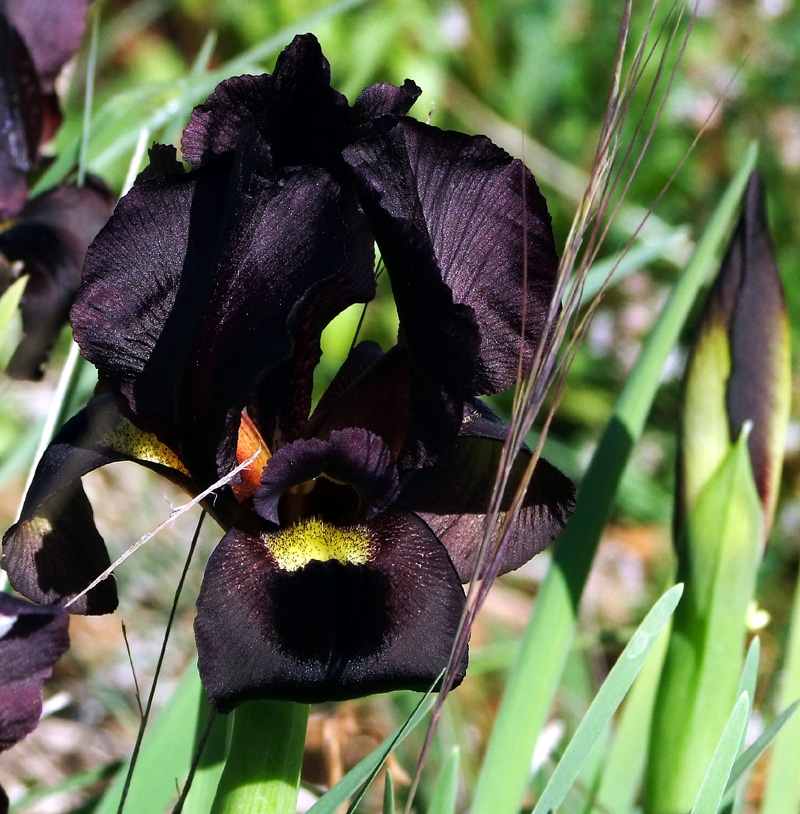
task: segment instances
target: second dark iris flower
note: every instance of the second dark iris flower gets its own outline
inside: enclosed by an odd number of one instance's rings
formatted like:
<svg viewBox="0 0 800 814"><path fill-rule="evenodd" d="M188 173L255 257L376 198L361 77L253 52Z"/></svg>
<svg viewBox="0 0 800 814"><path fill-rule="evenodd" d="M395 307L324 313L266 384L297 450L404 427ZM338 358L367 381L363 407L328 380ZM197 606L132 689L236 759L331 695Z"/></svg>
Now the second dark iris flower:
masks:
<svg viewBox="0 0 800 814"><path fill-rule="evenodd" d="M138 460L197 494L240 463L254 459L207 507L228 532L209 560L198 603L196 629L201 677L215 706L224 711L254 696L319 702L397 688L428 689L447 663L465 599L461 582L471 578L506 427L477 397L510 387L541 339L558 263L545 202L528 170L486 139L438 130L405 116L420 92L413 84L371 86L351 105L329 85L329 67L313 36L298 37L280 56L274 74L225 81L193 115L182 141L188 172L169 148L156 148L146 169L90 249L72 319L80 349L100 372L99 395L59 433L42 460L18 524L5 537L4 562L17 589L40 602L63 602L75 595L109 564L78 478L93 468L119 459ZM356 346L312 414L311 386L323 329L342 309L374 297L374 242L386 265L400 321L400 341L386 353L369 341ZM572 507L573 487L563 475L542 460L502 555L503 572L519 566L554 539ZM117 601L109 579L76 603L82 612L108 612Z"/></svg>

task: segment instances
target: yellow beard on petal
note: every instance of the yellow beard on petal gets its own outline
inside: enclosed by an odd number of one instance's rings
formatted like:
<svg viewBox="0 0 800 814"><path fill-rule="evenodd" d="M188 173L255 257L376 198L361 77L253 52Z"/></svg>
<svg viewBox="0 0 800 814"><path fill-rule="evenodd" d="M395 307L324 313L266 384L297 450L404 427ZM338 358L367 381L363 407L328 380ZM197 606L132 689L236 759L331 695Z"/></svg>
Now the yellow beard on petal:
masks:
<svg viewBox="0 0 800 814"><path fill-rule="evenodd" d="M321 561L336 560L344 564L363 565L370 560L374 552L372 543L367 530L360 526L340 527L326 523L317 518L311 518L297 523L286 529L262 537L280 569L287 571L295 571L306 566L312 561Z"/></svg>
<svg viewBox="0 0 800 814"><path fill-rule="evenodd" d="M165 444L158 439L154 434L140 430L126 419L122 419L120 423L111 431L100 439L102 444L116 451L129 456L135 460L162 465L178 471L186 475L189 474L179 457Z"/></svg>

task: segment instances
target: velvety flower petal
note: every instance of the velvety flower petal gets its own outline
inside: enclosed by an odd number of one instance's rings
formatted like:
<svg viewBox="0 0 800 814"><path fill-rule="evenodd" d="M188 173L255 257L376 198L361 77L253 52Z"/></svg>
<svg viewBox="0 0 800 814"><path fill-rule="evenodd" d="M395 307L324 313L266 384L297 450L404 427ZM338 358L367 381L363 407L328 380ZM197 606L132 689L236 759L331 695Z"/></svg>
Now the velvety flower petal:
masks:
<svg viewBox="0 0 800 814"><path fill-rule="evenodd" d="M105 386L122 392L138 425L156 433L166 442L177 448L174 430L177 393L187 346L197 310L208 287L226 206L232 159L195 173L172 172L142 178L116 206L114 214L87 252L82 284L70 314L75 336L84 356L97 366Z"/></svg>
<svg viewBox="0 0 800 814"><path fill-rule="evenodd" d="M28 194L27 174L34 166L43 132L44 112L41 90L33 61L22 38L0 7L0 221L16 214L23 206Z"/></svg>
<svg viewBox="0 0 800 814"><path fill-rule="evenodd" d="M314 371L321 358L321 334L335 316L354 302L367 302L375 296L375 279L366 271L374 266L374 242L366 226L366 220L354 200L343 189L341 200L341 208L346 229L344 243L348 266L341 272L314 283L289 315L287 328L293 339L293 354L261 380L246 407L272 448L302 437L311 411Z"/></svg>
<svg viewBox="0 0 800 814"><path fill-rule="evenodd" d="M337 700L396 689L427 690L446 666L465 600L458 578L443 547L417 517L394 509L383 513L365 526L348 529L329 529L334 537L349 534L349 561L315 559L305 563L298 559L312 529L296 527L257 540L234 529L227 534L210 559L200 593L195 624L201 678L213 705L224 712L249 698L272 698L308 702ZM460 665L457 682L464 676L466 662ZM313 531L324 532L319 522Z"/></svg>
<svg viewBox="0 0 800 814"><path fill-rule="evenodd" d="M39 506L35 516L22 519L8 530L3 539L3 567L7 570L10 582L19 592L38 602L62 605L82 591L111 564L103 541L94 524L92 509L79 481L67 485ZM118 605L114 578L103 581L70 607L71 613L100 614L112 612Z"/></svg>
<svg viewBox="0 0 800 814"><path fill-rule="evenodd" d="M25 263L22 272L30 276L21 304L24 335L9 364L8 371L13 378L41 378L41 366L68 317L70 305L79 285L87 247L111 214L112 202L110 191L98 181L92 181L82 188L70 185L60 186L28 201L9 229L0 230L0 252L12 261L19 260Z"/></svg>
<svg viewBox="0 0 800 814"><path fill-rule="evenodd" d="M304 485L324 475L318 484L309 485L307 490L294 496L296 501L304 504L303 516L314 516L318 512L327 519L331 519L322 508L328 499L326 495L317 496L318 487L329 483L328 490L338 504L346 502L345 489L359 499L353 509L355 521L369 520L384 510L392 503L398 492L398 474L391 451L380 437L361 428L349 428L332 432L327 441L316 439L300 440L283 447L271 458L263 473L261 485L254 495L255 507L261 516L276 524L285 519L279 516L280 501L292 487ZM321 498L322 503L314 504L315 497ZM336 506L337 513L346 507Z"/></svg>
<svg viewBox="0 0 800 814"><path fill-rule="evenodd" d="M446 547L463 582L474 578L479 544L483 536L485 519L500 462L507 425L484 405L477 402L467 415L454 448L435 466L412 473L404 484L398 503L420 515ZM561 531L574 507L575 490L570 480L543 458L536 465L520 511L505 539L500 561L500 574L518 568L551 543ZM495 543L499 540L499 530L530 459L530 453L526 448L518 456L514 464L498 518L498 528L492 538Z"/></svg>
<svg viewBox="0 0 800 814"><path fill-rule="evenodd" d="M175 386L180 372L179 358L191 320L188 305L176 311L177 296L184 265L193 260L191 287L186 281L181 292L188 299L192 288L202 287L202 275L209 272L201 259L214 251L214 222L221 217L230 167L218 166L198 175L164 174L140 180L117 205L113 215L88 250L82 283L71 312L74 333L83 355L97 367L105 387L122 391L137 422L177 446L172 430L175 411ZM187 257L189 244L197 248Z"/></svg>
<svg viewBox="0 0 800 814"><path fill-rule="evenodd" d="M182 383L180 413L181 445L191 472L202 472L202 446L222 437L217 453L215 477L231 469L239 415L257 382L284 360L293 359L292 373L303 390L297 397L307 400L306 417L310 406L311 371L318 356L319 338L323 325L351 303L371 299L374 289L371 261L357 237L355 248L342 214L340 191L324 171L304 167L281 181L245 176L237 200L241 209L233 220L215 282L195 334Z"/></svg>
<svg viewBox="0 0 800 814"><path fill-rule="evenodd" d="M37 726L42 710L42 684L51 675L53 665L69 647L68 616L62 609L36 606L0 592L0 751L7 749L30 733Z"/></svg>
<svg viewBox="0 0 800 814"><path fill-rule="evenodd" d="M355 300L335 295L328 307L335 310L372 294L372 269L348 243L351 233L344 222L338 188L323 171L306 167L279 178L259 174L259 143L251 138L242 144L240 151L185 174L169 174L143 179L122 201L88 253L83 285L71 313L76 337L84 353L125 396L139 425L154 431L168 444L176 440L185 462L197 481L206 485L233 466L241 410L258 380L293 355L292 329L301 325L313 299L333 287L332 279ZM353 267L352 257L362 261L362 267Z"/></svg>
<svg viewBox="0 0 800 814"><path fill-rule="evenodd" d="M297 35L293 41L279 56L273 73L260 76L240 76L222 82L204 104L195 108L182 140L182 153L191 166L198 166L212 157L235 149L242 129L253 125L269 147L272 162L276 167L309 164L324 167L335 174L341 163L340 149L378 117L406 114L420 94L419 88L408 79L401 88L383 83L364 89L351 109L344 96L330 86L330 67L314 35Z"/></svg>
<svg viewBox="0 0 800 814"><path fill-rule="evenodd" d="M330 384L320 398L311 419L312 424L320 416L324 415L340 398L354 382L381 359L383 352L377 343L367 340L359 343L353 347L339 368ZM353 424L341 424L342 428ZM312 431L309 436L316 435Z"/></svg>
<svg viewBox="0 0 800 814"><path fill-rule="evenodd" d="M97 398L63 426L45 452L38 466L25 500L19 521L8 530L3 539L3 566L8 572L11 583L23 595L43 604L63 604L81 591L111 564L108 553L94 522L92 510L80 483L81 476L105 464L125 460L134 460L160 472L189 491L193 490L190 480L177 456L154 436L142 433L118 412L111 397L107 395ZM71 612L94 614L112 612L117 604L115 584L112 576L98 585L84 597L69 607Z"/></svg>
<svg viewBox="0 0 800 814"><path fill-rule="evenodd" d="M366 346L349 360L342 373L342 379L333 382L330 389L321 400L306 429L306 435L326 440L332 431L353 427L361 427L381 437L391 450L395 457L399 456L408 432L410 404L410 375L407 349L404 344L397 345L385 354L381 355L376 345Z"/></svg>
<svg viewBox="0 0 800 814"><path fill-rule="evenodd" d="M530 172L485 138L447 132L405 118L389 125L386 133L350 145L343 154L354 175L362 204L371 223L390 277L404 337L408 344L414 378L412 400L451 404L437 423L457 428L462 405L475 393L493 393L508 387L516 380L520 351L527 364L541 335L554 286L558 262L547 206ZM431 410L412 406L412 430L415 415L432 415ZM422 443L431 443L432 428Z"/></svg>
<svg viewBox="0 0 800 814"><path fill-rule="evenodd" d="M353 105L350 117L354 127L386 115L406 115L421 94L421 89L411 80L407 79L400 88L387 83L380 83L368 87L361 92Z"/></svg>
<svg viewBox="0 0 800 814"><path fill-rule="evenodd" d="M9 0L5 0L5 13L22 36L33 59L43 92L47 94L53 93L55 81L64 65L78 50L85 32L87 13L91 0Z"/></svg>
<svg viewBox="0 0 800 814"><path fill-rule="evenodd" d="M284 166L310 163L327 167L335 156L338 145L336 136L348 106L346 98L330 87L330 68L314 35L300 35L279 56L273 74L235 77L220 84L204 105L196 107L182 138L182 153L191 166L197 166L212 156L234 149L244 126L253 124L268 145L275 166Z"/></svg>

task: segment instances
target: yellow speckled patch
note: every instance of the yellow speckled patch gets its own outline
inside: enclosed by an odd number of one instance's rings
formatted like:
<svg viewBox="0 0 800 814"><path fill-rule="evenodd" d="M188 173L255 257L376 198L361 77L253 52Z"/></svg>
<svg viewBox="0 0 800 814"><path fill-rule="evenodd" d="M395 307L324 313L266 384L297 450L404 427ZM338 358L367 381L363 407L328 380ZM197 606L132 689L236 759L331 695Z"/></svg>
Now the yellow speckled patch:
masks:
<svg viewBox="0 0 800 814"><path fill-rule="evenodd" d="M51 521L47 518L42 516L36 516L22 525L26 526L31 532L40 537L43 537L52 532L53 528Z"/></svg>
<svg viewBox="0 0 800 814"><path fill-rule="evenodd" d="M137 428L129 421L123 418L118 425L101 439L101 443L118 452L128 455L136 460L163 465L188 475L189 474L178 456L166 445L159 440L154 434L142 431Z"/></svg>
<svg viewBox="0 0 800 814"><path fill-rule="evenodd" d="M287 529L263 537L264 541L282 570L293 571L300 569L313 560L326 561L334 559L342 563L361 565L369 561L373 554L373 547L368 532L362 527L357 526L342 528L324 522L316 518L312 518L300 522Z"/></svg>

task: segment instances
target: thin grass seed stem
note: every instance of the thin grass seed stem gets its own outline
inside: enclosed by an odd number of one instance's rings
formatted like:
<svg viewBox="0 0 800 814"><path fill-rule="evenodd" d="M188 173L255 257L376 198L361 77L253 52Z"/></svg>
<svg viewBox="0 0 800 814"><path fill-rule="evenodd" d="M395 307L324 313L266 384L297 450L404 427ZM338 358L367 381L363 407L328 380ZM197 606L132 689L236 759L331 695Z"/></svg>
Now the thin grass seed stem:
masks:
<svg viewBox="0 0 800 814"><path fill-rule="evenodd" d="M144 712L141 701L141 693L135 668L133 661L132 654L126 628L124 621L121 621L121 629L131 672L134 682L135 698L139 712L140 720L144 718Z"/></svg>
<svg viewBox="0 0 800 814"><path fill-rule="evenodd" d="M491 545L491 540L511 470L509 459L513 462L529 429L517 420L520 411L524 411L525 395L519 401L515 400L511 426L502 454L497 478L484 525L484 534L479 545L475 569L468 593L464 611L461 617L440 692L420 755L405 810L409 813L421 774L441 713L442 707L453 682L454 665L467 640L475 616L499 570L500 554L510 526L510 519L516 516L513 509L508 513L501 537L486 561ZM558 352L558 345L547 340L553 323L563 324L559 316L560 292L571 276L572 261L565 266L563 262L559 265L559 283L550 304L541 339L537 346L528 380L533 388L540 379L542 369L549 371ZM543 434L537 446L537 452L521 482L515 503L518 512L544 439ZM484 566L488 566L486 575L480 582L481 593L475 577ZM580 213L588 213L591 208L581 207ZM588 269L587 263L582 270L584 276ZM623 55L618 50L618 60ZM524 236L523 247L528 242ZM534 416L538 411L538 404Z"/></svg>
<svg viewBox="0 0 800 814"><path fill-rule="evenodd" d="M228 483L241 471L247 468L261 453L260 446L253 455L233 469L230 473L221 478L188 502L172 510L166 519L154 530L145 534L131 546L104 571L84 589L65 604L64 607L68 607L81 598L93 588L112 574L114 570L132 554L187 511L201 502L215 491Z"/></svg>
<svg viewBox="0 0 800 814"><path fill-rule="evenodd" d="M152 708L155 693L163 663L169 638L176 613L178 603L207 512L203 509L198 520L175 592L154 673L153 679L147 701L143 713L140 704L141 719L136 741L131 757L118 808L118 814L122 814L127 797L146 728ZM131 666L133 671L133 663L131 658ZM137 686L137 701L139 699Z"/></svg>
<svg viewBox="0 0 800 814"><path fill-rule="evenodd" d="M638 154L631 174L623 185L620 199L607 217L608 201L618 188L623 169L632 155L632 144L627 150L617 173L613 177L611 171L619 147L621 131L630 108L630 99L665 32L670 31L662 51L656 78L649 92L644 116L651 105L683 15L674 3L652 47L646 52L647 34L641 41L632 66L623 85L624 91L621 97L617 94L631 5L628 1L623 18L607 115L589 186L572 227L559 274L559 280L545 329L549 333L560 296L573 279L572 292L566 312L558 318L558 328L548 354L544 350L544 341L537 350L537 363L514 401L511 428L504 448L496 485L487 515L477 568L487 565L484 580L471 583L453 651L455 657L464 645L468 631L499 569L500 555L513 520L518 514L554 413L555 403L550 409L536 448L501 526L499 539L493 547L487 564L484 558L490 547L489 542L498 524L499 510L510 472L509 461L514 459L540 408L547 389L541 386L543 378L548 385L557 383L557 398L563 391L565 378L588 326L588 314L578 321L577 312L585 276L602 243L649 145L685 49L691 26L684 37L653 123ZM443 698L452 682L452 659L443 681L442 692L427 735L406 810L410 810L411 802L442 706ZM577 320L577 336L571 336L566 352L559 357L558 348L572 319ZM578 274L572 278L571 272L590 223L591 229ZM658 3L654 3L647 30L650 31ZM643 119L639 119L635 135L640 132ZM641 222L636 229L637 235L643 226ZM543 353L548 360L542 365Z"/></svg>

